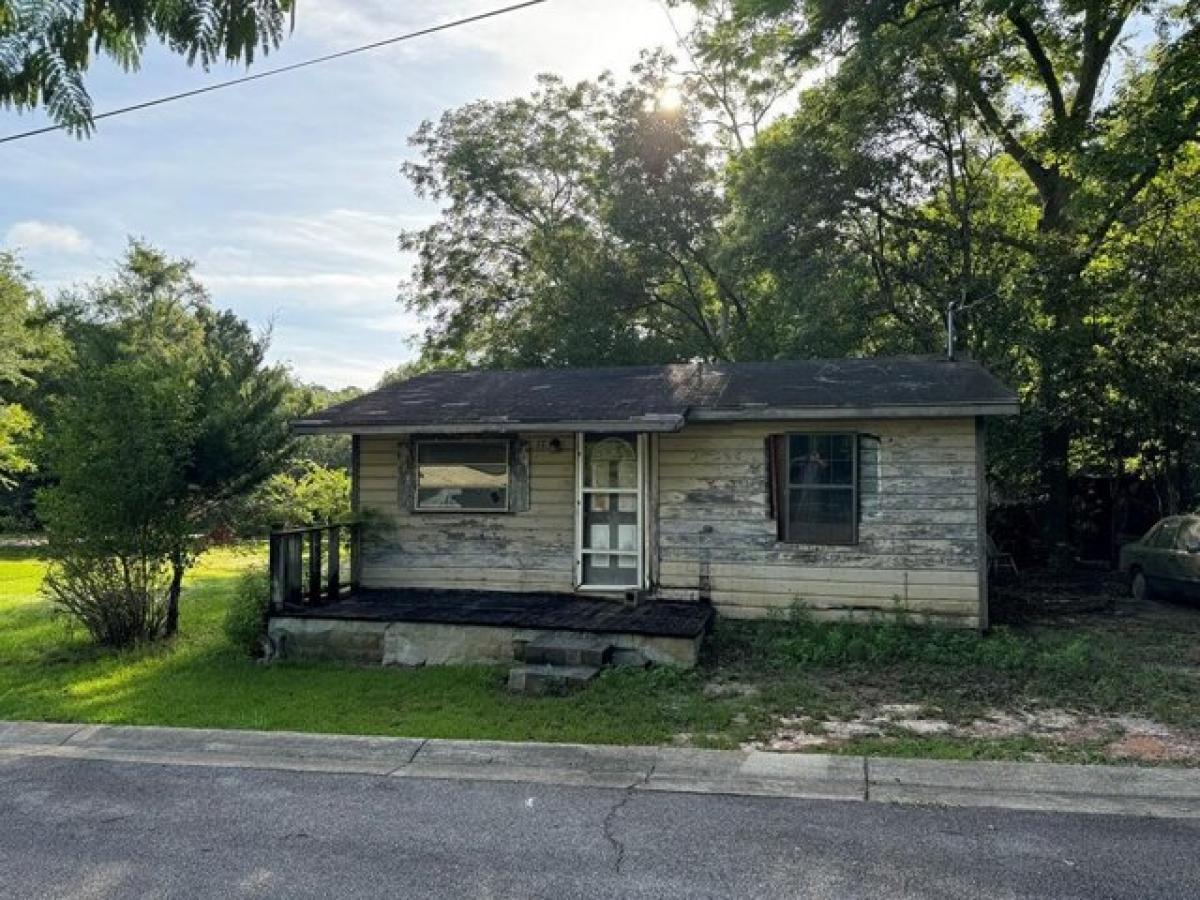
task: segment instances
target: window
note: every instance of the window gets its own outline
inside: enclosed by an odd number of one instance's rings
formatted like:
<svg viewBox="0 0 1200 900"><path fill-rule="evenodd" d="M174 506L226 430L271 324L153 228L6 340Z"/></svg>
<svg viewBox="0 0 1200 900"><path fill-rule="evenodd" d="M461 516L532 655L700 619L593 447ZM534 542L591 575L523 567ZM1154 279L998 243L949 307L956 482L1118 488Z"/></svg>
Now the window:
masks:
<svg viewBox="0 0 1200 900"><path fill-rule="evenodd" d="M777 492L776 511L780 539L789 542L819 544L852 544L857 542L858 507L858 437L854 434L807 433L783 435L776 439Z"/></svg>
<svg viewBox="0 0 1200 900"><path fill-rule="evenodd" d="M420 511L452 511L503 512L509 509L509 444L502 440L438 440L416 442L416 509Z"/></svg>
<svg viewBox="0 0 1200 900"><path fill-rule="evenodd" d="M1179 538L1178 548L1187 552L1197 552L1200 548L1200 520L1194 520L1185 524L1181 530Z"/></svg>
<svg viewBox="0 0 1200 900"><path fill-rule="evenodd" d="M1162 521L1157 533L1149 540L1149 545L1157 549L1162 549L1166 550L1175 549L1177 545L1176 540L1185 521L1179 519Z"/></svg>

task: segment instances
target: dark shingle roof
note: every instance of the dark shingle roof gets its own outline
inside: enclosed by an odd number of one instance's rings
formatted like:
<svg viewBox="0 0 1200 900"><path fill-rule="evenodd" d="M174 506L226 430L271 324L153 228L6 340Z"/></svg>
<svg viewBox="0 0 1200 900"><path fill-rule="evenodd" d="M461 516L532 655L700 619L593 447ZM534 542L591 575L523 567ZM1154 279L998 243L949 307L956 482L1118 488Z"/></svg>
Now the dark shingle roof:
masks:
<svg viewBox="0 0 1200 900"><path fill-rule="evenodd" d="M642 430L676 430L686 421L883 415L897 416L1002 414L1016 412L1016 395L976 362L932 357L683 364L576 369L485 370L429 373L384 387L294 423L300 432L378 430L497 429L514 425L623 425Z"/></svg>

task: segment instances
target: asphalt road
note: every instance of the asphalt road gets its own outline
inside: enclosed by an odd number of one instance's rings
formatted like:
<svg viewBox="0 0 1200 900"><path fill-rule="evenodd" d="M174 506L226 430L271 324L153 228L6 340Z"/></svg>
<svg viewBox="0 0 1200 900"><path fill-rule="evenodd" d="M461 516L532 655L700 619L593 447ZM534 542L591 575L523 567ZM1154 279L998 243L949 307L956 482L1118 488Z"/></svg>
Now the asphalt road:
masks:
<svg viewBox="0 0 1200 900"><path fill-rule="evenodd" d="M177 766L42 758L0 758L0 897L366 897L983 897L1200 897L1200 822L1096 816L623 791L603 789Z"/></svg>

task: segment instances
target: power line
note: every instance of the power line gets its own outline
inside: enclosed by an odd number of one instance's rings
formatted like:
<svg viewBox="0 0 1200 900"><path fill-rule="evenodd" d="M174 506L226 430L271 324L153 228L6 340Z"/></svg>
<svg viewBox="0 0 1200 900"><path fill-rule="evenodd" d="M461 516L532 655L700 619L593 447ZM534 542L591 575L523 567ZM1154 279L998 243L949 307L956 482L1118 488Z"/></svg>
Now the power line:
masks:
<svg viewBox="0 0 1200 900"><path fill-rule="evenodd" d="M548 0L525 0L518 3L363 45L257 73L107 111L92 116L93 122L254 81L331 61L498 16L543 3ZM65 129L66 125L53 125L0 137L1 144Z"/></svg>

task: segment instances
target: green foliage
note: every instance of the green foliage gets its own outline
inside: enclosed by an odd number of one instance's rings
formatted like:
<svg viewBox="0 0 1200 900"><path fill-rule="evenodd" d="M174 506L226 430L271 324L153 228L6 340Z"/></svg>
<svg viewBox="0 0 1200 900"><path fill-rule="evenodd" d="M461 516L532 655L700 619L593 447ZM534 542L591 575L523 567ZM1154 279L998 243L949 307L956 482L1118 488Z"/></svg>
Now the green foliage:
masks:
<svg viewBox="0 0 1200 900"><path fill-rule="evenodd" d="M13 488L18 476L29 474L34 468L32 445L36 430L36 420L30 406L36 387L35 378L53 352L53 337L42 320L42 301L29 276L11 253L0 252L0 489Z"/></svg>
<svg viewBox="0 0 1200 900"><path fill-rule="evenodd" d="M795 35L790 23L761 17L739 17L733 0L696 0L687 4L696 17L687 35L680 35L684 59L682 70L678 74L684 96L692 98L705 118L705 124L716 129L718 145L726 152L742 151L753 143L779 103L795 86L801 70L792 51ZM671 0L671 5L683 5L680 0Z"/></svg>
<svg viewBox="0 0 1200 900"><path fill-rule="evenodd" d="M243 61L249 65L260 51L264 55L279 43L294 11L294 0L130 0L114 3L97 0L3 0L0 4L0 105L22 110L43 106L53 120L80 136L92 130L92 102L84 84L84 75L95 55L104 54L127 71L137 69L146 44L152 37L186 59L189 65L199 64L206 69L213 63Z"/></svg>
<svg viewBox="0 0 1200 900"><path fill-rule="evenodd" d="M586 365L706 358L736 359L944 352L946 310L957 309L958 349L982 361L1019 390L1026 413L992 428L991 470L998 497L1045 504L1045 538L1058 547L1066 536L1070 474L1138 474L1154 479L1165 513L1193 505L1200 463L1195 228L1197 130L1200 126L1200 14L1191 2L1040 4L980 0L958 3L830 3L823 0L701 0L694 29L683 36L683 65L661 55L646 55L623 86L609 76L572 86L547 77L528 98L470 104L422 126L412 140L422 157L404 168L420 194L444 206L436 224L401 239L419 258L404 299L429 319L421 365ZM795 111L772 122L771 111L795 98ZM663 104L663 87L678 89L681 104Z"/></svg>
<svg viewBox="0 0 1200 900"><path fill-rule="evenodd" d="M1064 537L1068 472L1103 457L1109 470L1122 468L1117 460L1170 444L1177 463L1183 447L1160 412L1134 424L1134 446L1113 453L1125 404L1179 408L1193 403L1189 387L1169 380L1163 404L1109 364L1114 336L1104 325L1122 323L1146 356L1173 357L1172 371L1194 372L1195 346L1185 339L1181 352L1156 353L1144 303L1136 324L1122 307L1143 291L1134 259L1120 259L1123 234L1141 234L1144 250L1164 236L1154 211L1155 192L1173 192L1178 205L1195 195L1178 183L1178 173L1191 167L1200 118L1200 16L1193 2L1049 4L981 1L942 4L828 3L823 0L750 0L739 5L751 20L795 27L794 55L837 59L826 80L802 94L798 113L773 128L734 170L740 238L778 284L806 286L816 251L818 282L860 279L871 324L868 343L933 350L950 303L970 310L960 317L964 346L1021 387L1028 412L1023 424L1037 445L1048 537ZM1160 278L1153 315L1189 328L1197 292L1182 253L1154 254L1160 274L1175 267L1181 276ZM1177 482L1187 465L1175 465L1171 473ZM829 256L848 264L819 265ZM1019 471L1015 457L1001 467Z"/></svg>
<svg viewBox="0 0 1200 900"><path fill-rule="evenodd" d="M237 530L242 534L259 533L274 529L351 521L351 479L347 471L323 467L308 460L296 466L296 475L291 471L278 472L267 479L248 499L244 513L238 517Z"/></svg>
<svg viewBox="0 0 1200 900"><path fill-rule="evenodd" d="M1167 705L1154 685L1156 676L1141 671L1133 661L1143 652L1123 637L1101 631L1021 631L997 626L986 634L914 624L902 617L867 623L817 623L800 609L785 618L760 622L720 621L716 640L723 664L749 678L750 672L772 680L806 677L864 682L882 687L897 678L899 693L939 707L945 715L977 716L989 708L1028 703L1065 703L1076 709L1154 708L1159 716Z"/></svg>
<svg viewBox="0 0 1200 900"><path fill-rule="evenodd" d="M544 75L531 97L501 102L477 101L422 125L412 139L423 159L403 166L419 195L444 204L441 219L429 228L401 235L402 247L418 256L412 281L404 291L409 307L430 317L422 361L427 365L567 365L612 364L731 355L734 335L730 322L745 320L745 299L720 253L718 228L725 207L716 160L702 139L698 109L662 107L657 98L669 79L667 59L653 54L642 59L631 83L619 88L609 76L572 86Z"/></svg>
<svg viewBox="0 0 1200 900"><path fill-rule="evenodd" d="M351 440L349 435L339 434L324 435L309 435L293 444L288 464L289 469L295 469L309 463L328 468L349 469L351 462ZM345 402L361 395L362 390L355 387L333 390L317 385L292 383L283 402L289 419L296 418Z"/></svg>
<svg viewBox="0 0 1200 900"><path fill-rule="evenodd" d="M231 645L254 657L261 655L262 649L261 641L265 634L270 600L270 578L265 568L258 567L248 569L241 574L232 592L223 622L223 631Z"/></svg>
<svg viewBox="0 0 1200 900"><path fill-rule="evenodd" d="M170 261L156 251L135 242L113 281L99 283L84 295L65 299L58 311L74 358L71 367L59 377L45 431L45 456L55 482L40 492L37 511L48 527L51 550L65 571L99 562L110 569L159 573L166 565L172 570L162 634L174 634L182 575L203 547L201 536L222 523L241 498L280 466L289 446L283 399L288 388L284 371L264 365L266 344L230 313L213 311L201 285L192 277L190 263ZM140 580L142 605L151 604L158 582L149 577ZM120 602L123 595L99 590L78 603ZM87 588L88 581L63 581Z"/></svg>

